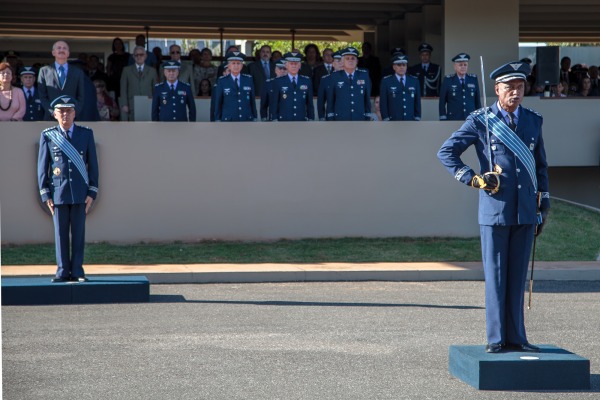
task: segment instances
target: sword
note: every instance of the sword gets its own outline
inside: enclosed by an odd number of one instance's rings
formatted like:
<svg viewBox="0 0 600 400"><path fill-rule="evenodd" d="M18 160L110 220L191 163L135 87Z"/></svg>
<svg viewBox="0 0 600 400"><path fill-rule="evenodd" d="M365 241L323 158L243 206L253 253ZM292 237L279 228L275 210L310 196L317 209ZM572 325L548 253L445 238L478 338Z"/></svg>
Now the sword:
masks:
<svg viewBox="0 0 600 400"><path fill-rule="evenodd" d="M529 296L527 310L531 309L532 292L533 280L534 268L535 256L537 236L537 231L538 225L536 224L535 228L532 254L531 267L531 271L529 285ZM537 213L539 216L540 212L539 210L541 203L541 196L538 191L537 198Z"/></svg>

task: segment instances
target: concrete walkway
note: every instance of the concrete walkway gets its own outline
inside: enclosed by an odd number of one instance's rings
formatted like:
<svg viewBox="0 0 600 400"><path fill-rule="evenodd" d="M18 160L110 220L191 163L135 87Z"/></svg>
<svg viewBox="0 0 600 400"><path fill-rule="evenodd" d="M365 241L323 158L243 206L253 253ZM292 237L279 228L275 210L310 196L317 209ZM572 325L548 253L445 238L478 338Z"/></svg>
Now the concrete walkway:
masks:
<svg viewBox="0 0 600 400"><path fill-rule="evenodd" d="M94 275L144 275L153 284L180 283L237 283L270 282L349 281L446 281L483 280L482 264L478 262L428 262L424 263L330 263L308 264L170 264L143 265L84 265L87 276L92 279ZM600 262L539 262L535 263L534 280L600 281ZM57 267L53 265L34 265L32 266L1 266L2 277L53 276Z"/></svg>

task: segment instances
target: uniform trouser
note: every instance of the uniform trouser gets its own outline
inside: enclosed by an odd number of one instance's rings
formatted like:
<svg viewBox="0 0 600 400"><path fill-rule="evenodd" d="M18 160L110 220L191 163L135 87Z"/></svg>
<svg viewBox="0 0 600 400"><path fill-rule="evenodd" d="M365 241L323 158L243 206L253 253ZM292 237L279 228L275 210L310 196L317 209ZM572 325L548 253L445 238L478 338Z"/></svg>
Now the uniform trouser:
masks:
<svg viewBox="0 0 600 400"><path fill-rule="evenodd" d="M480 225L481 242L485 281L486 327L488 343L503 344L522 344L527 343L524 321L524 292L529 260L533 241L534 225L496 225L492 226Z"/></svg>
<svg viewBox="0 0 600 400"><path fill-rule="evenodd" d="M84 256L85 232L85 221L86 217L85 210L86 205L84 203L78 204L55 205L53 218L55 231L55 241L57 268L56 277L63 278L75 278L85 276L82 265Z"/></svg>

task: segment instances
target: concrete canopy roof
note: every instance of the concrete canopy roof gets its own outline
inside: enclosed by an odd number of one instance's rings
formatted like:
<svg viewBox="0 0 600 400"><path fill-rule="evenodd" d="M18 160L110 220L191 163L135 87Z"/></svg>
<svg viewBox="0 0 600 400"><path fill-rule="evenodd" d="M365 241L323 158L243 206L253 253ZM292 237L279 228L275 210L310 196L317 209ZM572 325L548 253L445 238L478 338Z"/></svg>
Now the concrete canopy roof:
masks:
<svg viewBox="0 0 600 400"><path fill-rule="evenodd" d="M75 0L65 0L57 2L45 0L4 0L0 20L0 37L30 37L97 38L132 37L144 31L144 26L150 26L150 37L173 38L220 38L220 27L226 39L289 39L294 28L296 40L362 40L363 33L375 31L376 26L385 25L391 20L402 20L406 13L420 12L423 6L440 5L451 6L452 1L434 0L305 0L267 0L245 1L240 0L218 1L171 0L159 2L144 0L104 0L99 2ZM600 42L600 3L596 0L520 0L520 41L525 42L555 41L560 42Z"/></svg>

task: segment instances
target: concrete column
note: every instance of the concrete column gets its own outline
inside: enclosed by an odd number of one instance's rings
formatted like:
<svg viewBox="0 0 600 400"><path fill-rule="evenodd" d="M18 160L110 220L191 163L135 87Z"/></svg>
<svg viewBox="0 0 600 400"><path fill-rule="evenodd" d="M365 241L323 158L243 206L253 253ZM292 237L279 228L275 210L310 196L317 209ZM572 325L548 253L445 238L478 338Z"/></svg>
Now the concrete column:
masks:
<svg viewBox="0 0 600 400"><path fill-rule="evenodd" d="M443 30L445 59L442 64L446 73L452 73L453 69L451 58L461 52L466 52L472 57L469 66L469 73L481 75L480 56L483 56L485 69L486 92L488 97L494 96L492 81L488 78L490 72L499 66L508 62L518 60L519 24L519 0L505 0L500 6L497 1L485 0L474 2L470 0L453 0L444 2L444 26Z"/></svg>

